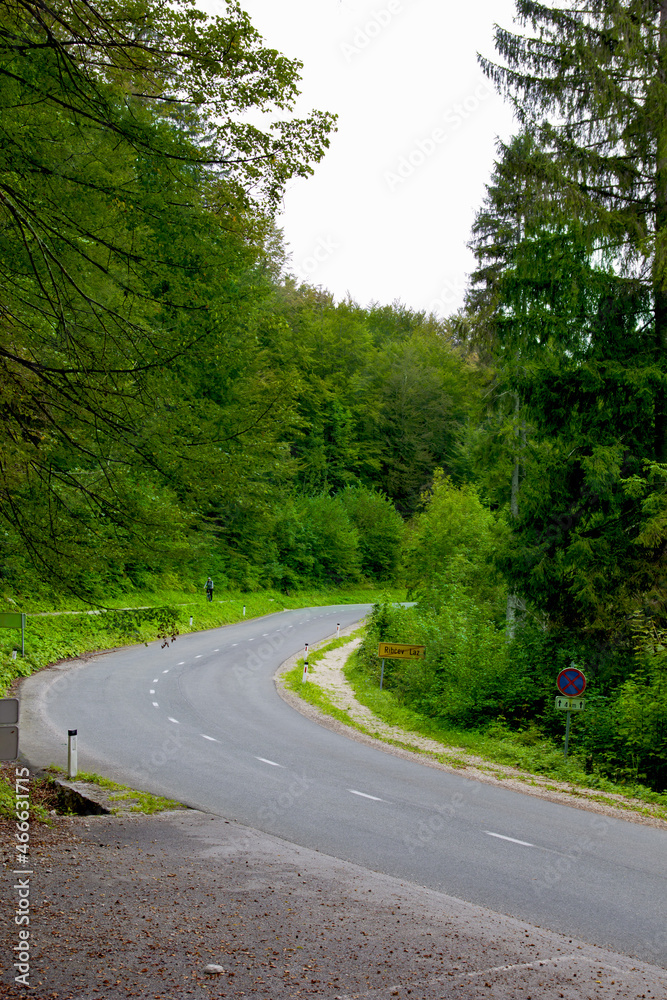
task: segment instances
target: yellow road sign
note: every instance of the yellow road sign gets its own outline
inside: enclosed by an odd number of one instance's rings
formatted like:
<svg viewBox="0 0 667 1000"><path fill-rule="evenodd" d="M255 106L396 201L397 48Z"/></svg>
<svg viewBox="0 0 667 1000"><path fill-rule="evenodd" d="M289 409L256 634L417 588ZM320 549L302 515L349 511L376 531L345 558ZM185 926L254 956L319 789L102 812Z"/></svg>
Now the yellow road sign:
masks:
<svg viewBox="0 0 667 1000"><path fill-rule="evenodd" d="M378 654L380 658L401 658L414 659L423 657L425 652L425 647L420 645L381 642L379 645L379 652Z"/></svg>

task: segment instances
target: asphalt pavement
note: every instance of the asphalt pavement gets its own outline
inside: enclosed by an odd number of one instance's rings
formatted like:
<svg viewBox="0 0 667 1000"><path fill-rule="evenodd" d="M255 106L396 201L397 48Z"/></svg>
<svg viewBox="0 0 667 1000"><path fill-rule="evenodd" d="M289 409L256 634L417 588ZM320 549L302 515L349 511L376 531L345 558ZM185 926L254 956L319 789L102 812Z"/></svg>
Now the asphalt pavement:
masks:
<svg viewBox="0 0 667 1000"><path fill-rule="evenodd" d="M21 750L34 766L65 762L67 729L78 729L79 769L99 771L119 781L156 792L307 849L603 947L666 967L667 834L662 830L588 812L464 778L351 740L297 713L277 695L272 677L279 665L291 655L359 619L369 609L363 605L292 611L183 637L165 649L158 644L124 649L43 671L26 680L21 688Z"/></svg>

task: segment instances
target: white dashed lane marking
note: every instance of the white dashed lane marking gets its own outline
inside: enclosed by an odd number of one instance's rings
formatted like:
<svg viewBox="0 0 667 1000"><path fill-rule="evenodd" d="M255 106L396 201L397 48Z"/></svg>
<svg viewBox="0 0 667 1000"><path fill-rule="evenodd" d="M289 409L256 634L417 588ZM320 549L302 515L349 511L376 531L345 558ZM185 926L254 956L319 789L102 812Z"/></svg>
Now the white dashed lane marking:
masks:
<svg viewBox="0 0 667 1000"><path fill-rule="evenodd" d="M514 838L489 831L483 831L488 835L500 839L524 846L534 847L537 845Z"/></svg>
<svg viewBox="0 0 667 1000"><path fill-rule="evenodd" d="M170 670L166 669L161 672L164 674L165 674L169 672L169 671Z"/></svg>
<svg viewBox="0 0 667 1000"><path fill-rule="evenodd" d="M150 689L149 692L151 694L155 694L155 689Z"/></svg>
<svg viewBox="0 0 667 1000"><path fill-rule="evenodd" d="M380 798L357 790L349 789L352 794L372 800L377 801L387 801Z"/></svg>
<svg viewBox="0 0 667 1000"><path fill-rule="evenodd" d="M153 681L153 683L157 683L159 682L159 678L154 678Z"/></svg>
<svg viewBox="0 0 667 1000"><path fill-rule="evenodd" d="M219 742L218 740L214 738L204 734L200 734L204 739L215 742Z"/></svg>
<svg viewBox="0 0 667 1000"><path fill-rule="evenodd" d="M152 703L153 707L159 707L157 702L153 701Z"/></svg>
<svg viewBox="0 0 667 1000"><path fill-rule="evenodd" d="M256 759L260 761L268 764L272 766L280 767L284 767L278 763L268 759L262 757L256 756Z"/></svg>
<svg viewBox="0 0 667 1000"><path fill-rule="evenodd" d="M169 721L176 724L180 724L179 721L172 717L168 717L168 721Z"/></svg>

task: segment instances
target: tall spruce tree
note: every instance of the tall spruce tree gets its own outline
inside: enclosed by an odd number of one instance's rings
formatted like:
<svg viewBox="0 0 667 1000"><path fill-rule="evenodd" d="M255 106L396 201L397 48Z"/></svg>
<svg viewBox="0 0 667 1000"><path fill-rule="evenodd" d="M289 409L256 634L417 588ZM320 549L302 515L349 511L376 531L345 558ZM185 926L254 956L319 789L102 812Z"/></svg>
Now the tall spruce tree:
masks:
<svg viewBox="0 0 667 1000"><path fill-rule="evenodd" d="M473 246L479 262L469 303L480 314L481 342L493 353L496 373L496 408L503 407L509 425L511 401L520 399L530 430L527 464L520 503L516 504L516 460L511 501L513 538L503 566L511 586L560 628L597 634L623 632L622 620L648 595L657 593L661 559L660 545L637 544L646 517L639 504L629 502L622 478L640 476L654 454L653 415L656 379L650 288L635 278L620 275L591 252L589 232L576 219L544 221L537 198L534 173L521 174L527 159L536 165L543 154L532 136L523 134L502 150L475 225ZM514 183L515 174L527 184Z"/></svg>
<svg viewBox="0 0 667 1000"><path fill-rule="evenodd" d="M653 416L655 460L663 462L667 457L667 0L570 0L562 6L517 0L519 22L533 31L528 37L497 27L495 41L503 66L480 56L483 71L512 102L520 125L534 138L536 151L515 159L516 179L528 183L539 198L544 224L559 225L576 216L590 247L606 252L649 287L653 302L655 367Z"/></svg>

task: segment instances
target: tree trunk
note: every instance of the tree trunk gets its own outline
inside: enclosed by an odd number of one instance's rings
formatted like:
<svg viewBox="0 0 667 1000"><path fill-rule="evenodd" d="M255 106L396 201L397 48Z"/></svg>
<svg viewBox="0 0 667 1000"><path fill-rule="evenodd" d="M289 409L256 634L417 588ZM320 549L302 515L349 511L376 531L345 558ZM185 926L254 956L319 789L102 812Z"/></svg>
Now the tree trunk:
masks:
<svg viewBox="0 0 667 1000"><path fill-rule="evenodd" d="M518 517L519 508L518 504L519 496L522 453L526 443L526 433L525 420L520 425L518 420L520 408L519 394L515 394L515 425L514 432L516 437L521 439L520 451L515 454L511 486L510 510L513 520ZM506 634L508 641L514 638L517 618L525 609L525 602L514 589L508 592L506 614Z"/></svg>
<svg viewBox="0 0 667 1000"><path fill-rule="evenodd" d="M663 370L667 356L667 133L667 0L662 0L660 8L660 42L658 62L658 98L656 104L656 179L655 212L655 249L652 279L654 298L655 337L658 367ZM655 449L656 461L667 462L667 394L661 386L657 394L655 410Z"/></svg>

